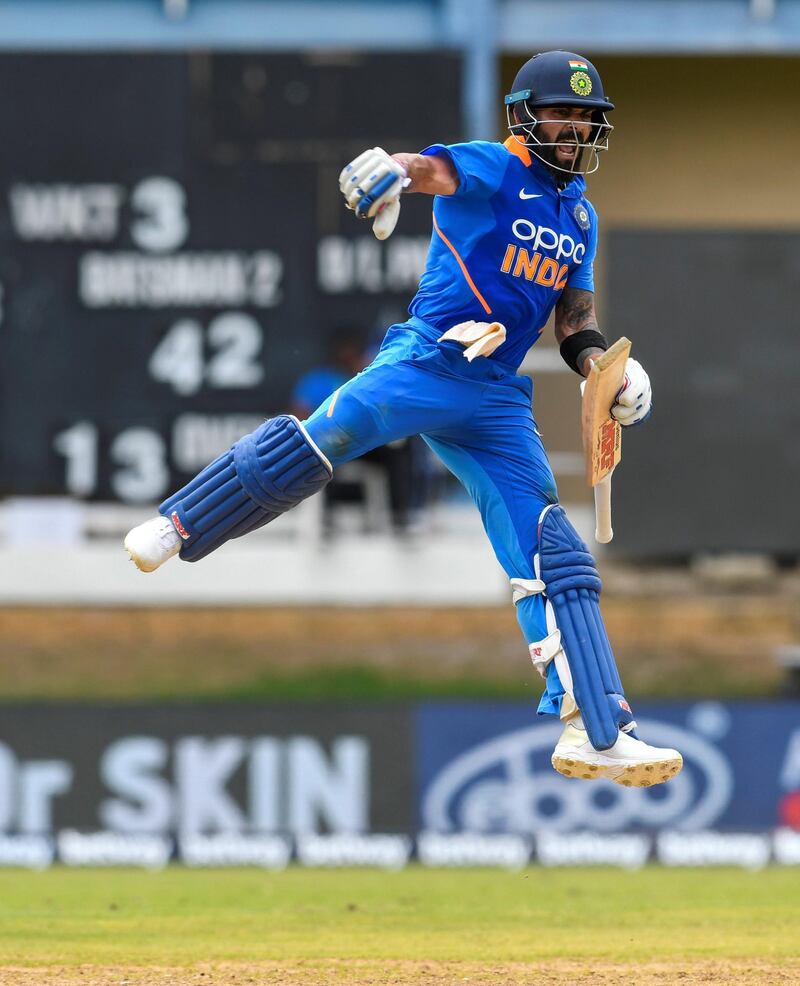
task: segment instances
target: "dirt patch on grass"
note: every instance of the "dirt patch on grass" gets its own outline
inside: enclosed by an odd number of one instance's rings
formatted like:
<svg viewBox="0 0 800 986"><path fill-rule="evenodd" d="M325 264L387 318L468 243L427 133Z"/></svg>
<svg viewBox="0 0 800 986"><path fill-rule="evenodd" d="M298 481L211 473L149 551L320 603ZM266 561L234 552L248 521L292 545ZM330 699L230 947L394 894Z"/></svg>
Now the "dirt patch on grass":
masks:
<svg viewBox="0 0 800 986"><path fill-rule="evenodd" d="M797 983L800 978L800 961L772 962L725 960L676 960L672 962L635 963L554 961L531 963L492 963L484 964L431 961L334 961L231 963L198 966L190 968L106 966L50 967L34 968L0 967L0 981L5 986L250 986L397 986L447 986L466 983L476 986L530 986L541 984L602 984L606 986L661 986L678 983L687 986L726 983L754 986Z"/></svg>

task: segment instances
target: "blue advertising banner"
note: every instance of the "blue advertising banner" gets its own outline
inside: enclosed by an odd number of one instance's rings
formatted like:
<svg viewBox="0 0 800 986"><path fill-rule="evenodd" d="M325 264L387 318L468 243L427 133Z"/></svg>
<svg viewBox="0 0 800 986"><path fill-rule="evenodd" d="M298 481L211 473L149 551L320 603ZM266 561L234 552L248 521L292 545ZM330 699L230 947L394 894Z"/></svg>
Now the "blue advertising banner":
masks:
<svg viewBox="0 0 800 986"><path fill-rule="evenodd" d="M778 826L800 829L800 702L725 703L704 701L692 703L638 703L635 710L640 735L654 745L676 747L684 756L685 768L671 783L644 789L627 789L603 780L583 784L554 773L549 759L562 727L552 717L538 717L531 705L514 703L424 704L416 709L417 824L421 831L525 834L591 831L602 833L663 830L696 831L768 830Z"/></svg>

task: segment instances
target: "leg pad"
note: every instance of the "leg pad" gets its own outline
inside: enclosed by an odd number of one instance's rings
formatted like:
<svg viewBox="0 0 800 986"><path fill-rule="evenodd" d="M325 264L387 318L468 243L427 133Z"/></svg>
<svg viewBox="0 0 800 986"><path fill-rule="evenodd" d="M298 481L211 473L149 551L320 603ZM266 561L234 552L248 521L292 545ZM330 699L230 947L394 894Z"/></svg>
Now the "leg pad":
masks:
<svg viewBox="0 0 800 986"><path fill-rule="evenodd" d="M573 697L582 715L591 744L598 750L607 749L616 742L620 727L631 732L633 717L624 695L618 671L599 608L601 582L593 557L568 520L562 506L548 506L540 517L537 574L546 584L546 595L553 609L572 680Z"/></svg>
<svg viewBox="0 0 800 986"><path fill-rule="evenodd" d="M326 485L332 474L330 463L314 444L301 424L293 416L281 415L267 421L254 432L242 438L215 460L187 485L160 505L159 512L171 519L183 541L179 557L186 561L199 560L226 542L265 525Z"/></svg>

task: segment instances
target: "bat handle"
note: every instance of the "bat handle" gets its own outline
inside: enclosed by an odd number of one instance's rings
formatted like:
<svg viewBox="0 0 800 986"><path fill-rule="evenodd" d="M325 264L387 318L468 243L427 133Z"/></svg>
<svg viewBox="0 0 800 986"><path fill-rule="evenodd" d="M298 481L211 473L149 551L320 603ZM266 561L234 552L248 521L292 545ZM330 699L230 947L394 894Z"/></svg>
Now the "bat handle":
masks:
<svg viewBox="0 0 800 986"><path fill-rule="evenodd" d="M594 486L596 525L595 538L598 543L605 544L609 543L613 537L613 531L611 523L611 485L612 469L601 481Z"/></svg>

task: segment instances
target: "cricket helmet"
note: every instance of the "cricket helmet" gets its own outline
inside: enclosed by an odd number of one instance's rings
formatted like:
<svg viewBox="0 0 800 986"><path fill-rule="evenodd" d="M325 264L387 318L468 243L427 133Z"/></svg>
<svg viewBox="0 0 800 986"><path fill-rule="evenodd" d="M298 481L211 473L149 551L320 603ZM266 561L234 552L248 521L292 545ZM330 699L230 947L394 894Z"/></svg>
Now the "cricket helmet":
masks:
<svg viewBox="0 0 800 986"><path fill-rule="evenodd" d="M593 64L581 55L564 51L550 51L536 54L522 66L516 75L511 92L504 99L510 133L525 143L529 151L551 168L571 174L590 174L599 166L599 153L608 149L608 137L613 128L607 121L605 113L614 109L614 104L606 97L600 76ZM559 106L590 108L593 112L589 139L582 139L573 124L571 136L555 142L543 142L536 132L538 124L549 121L546 108ZM554 163L552 156L542 152L542 148L551 148L562 142L578 143L581 149L568 169Z"/></svg>

